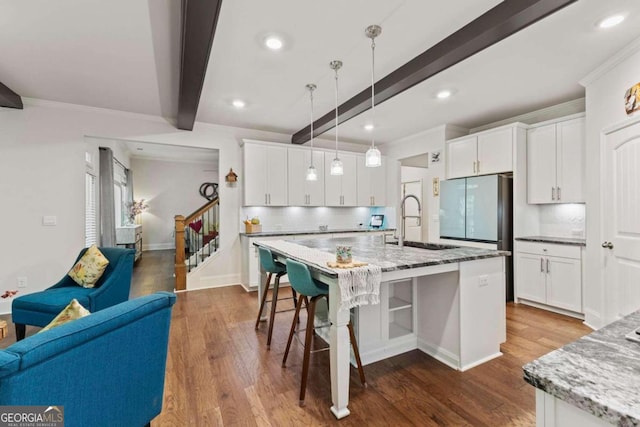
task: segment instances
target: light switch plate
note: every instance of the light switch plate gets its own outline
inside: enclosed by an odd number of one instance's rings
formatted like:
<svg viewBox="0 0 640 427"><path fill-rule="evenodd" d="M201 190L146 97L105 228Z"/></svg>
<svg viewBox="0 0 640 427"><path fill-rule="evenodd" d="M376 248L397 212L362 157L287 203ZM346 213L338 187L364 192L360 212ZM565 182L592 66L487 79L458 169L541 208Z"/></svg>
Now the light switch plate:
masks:
<svg viewBox="0 0 640 427"><path fill-rule="evenodd" d="M42 219L42 225L45 226L56 226L57 224L57 217L55 216L43 216Z"/></svg>

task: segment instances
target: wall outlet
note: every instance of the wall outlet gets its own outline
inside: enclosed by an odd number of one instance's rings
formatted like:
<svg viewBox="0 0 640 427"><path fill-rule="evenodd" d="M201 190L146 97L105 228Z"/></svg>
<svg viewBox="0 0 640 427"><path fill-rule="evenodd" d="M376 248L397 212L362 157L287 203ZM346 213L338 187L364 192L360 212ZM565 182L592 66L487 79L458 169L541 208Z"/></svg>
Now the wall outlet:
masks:
<svg viewBox="0 0 640 427"><path fill-rule="evenodd" d="M27 277L23 277L17 277L17 287L20 288L26 288L27 286Z"/></svg>
<svg viewBox="0 0 640 427"><path fill-rule="evenodd" d="M581 237L583 235L584 231L583 229L573 229L571 230L572 236L578 237Z"/></svg>
<svg viewBox="0 0 640 427"><path fill-rule="evenodd" d="M489 279L488 275L482 275L478 277L478 283L480 287L488 286L489 284Z"/></svg>
<svg viewBox="0 0 640 427"><path fill-rule="evenodd" d="M55 216L43 216L42 219L42 225L45 226L56 226L57 224L57 217Z"/></svg>

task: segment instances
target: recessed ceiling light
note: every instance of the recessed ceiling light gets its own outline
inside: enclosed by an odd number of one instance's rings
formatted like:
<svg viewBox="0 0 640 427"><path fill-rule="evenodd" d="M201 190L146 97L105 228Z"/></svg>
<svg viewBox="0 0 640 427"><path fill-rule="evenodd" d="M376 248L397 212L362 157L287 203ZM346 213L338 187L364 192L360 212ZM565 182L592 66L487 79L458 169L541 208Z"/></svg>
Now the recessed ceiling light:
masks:
<svg viewBox="0 0 640 427"><path fill-rule="evenodd" d="M623 14L616 14L603 19L598 23L598 27L602 29L607 29L615 26L621 23L625 20L626 16Z"/></svg>
<svg viewBox="0 0 640 427"><path fill-rule="evenodd" d="M450 90L442 90L437 93L436 96L439 99L444 99L448 98L452 95L452 91Z"/></svg>
<svg viewBox="0 0 640 427"><path fill-rule="evenodd" d="M372 124L365 124L364 127L365 130L368 131L372 131L374 129L374 125Z"/></svg>
<svg viewBox="0 0 640 427"><path fill-rule="evenodd" d="M280 50L283 46L283 40L278 37L274 36L270 36L266 38L264 42L266 47L272 50Z"/></svg>
<svg viewBox="0 0 640 427"><path fill-rule="evenodd" d="M232 101L232 104L235 108L240 109L244 108L246 105L246 104L243 100L237 99L236 99Z"/></svg>

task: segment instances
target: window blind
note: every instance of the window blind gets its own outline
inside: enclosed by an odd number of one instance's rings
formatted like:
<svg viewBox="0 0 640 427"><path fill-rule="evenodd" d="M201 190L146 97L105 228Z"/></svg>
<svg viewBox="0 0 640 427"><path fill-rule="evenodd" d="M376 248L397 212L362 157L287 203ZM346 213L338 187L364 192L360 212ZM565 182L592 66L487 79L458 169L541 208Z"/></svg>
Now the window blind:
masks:
<svg viewBox="0 0 640 427"><path fill-rule="evenodd" d="M85 184L85 246L88 247L94 244L97 244L97 225L96 182L96 178L93 174L86 173Z"/></svg>

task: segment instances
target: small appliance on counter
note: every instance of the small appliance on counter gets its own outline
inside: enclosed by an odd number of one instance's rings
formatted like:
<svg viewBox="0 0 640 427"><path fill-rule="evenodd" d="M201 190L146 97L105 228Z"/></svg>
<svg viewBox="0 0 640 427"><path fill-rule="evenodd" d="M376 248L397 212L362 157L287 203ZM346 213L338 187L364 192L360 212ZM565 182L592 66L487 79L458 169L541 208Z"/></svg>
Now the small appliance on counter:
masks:
<svg viewBox="0 0 640 427"><path fill-rule="evenodd" d="M384 220L384 215L382 214L373 214L372 216L371 214L370 226L373 228L381 228L383 224Z"/></svg>

